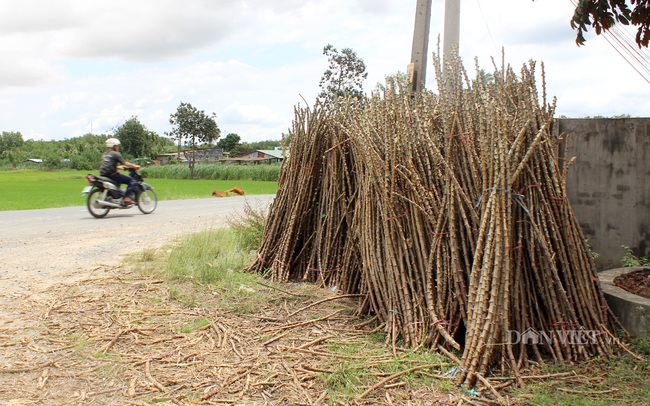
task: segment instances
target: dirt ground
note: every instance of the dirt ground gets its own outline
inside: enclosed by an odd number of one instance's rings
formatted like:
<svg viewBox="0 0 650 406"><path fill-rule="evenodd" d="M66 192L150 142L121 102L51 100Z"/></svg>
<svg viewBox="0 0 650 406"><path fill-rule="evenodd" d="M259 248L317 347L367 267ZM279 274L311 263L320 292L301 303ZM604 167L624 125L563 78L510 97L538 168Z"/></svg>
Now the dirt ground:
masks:
<svg viewBox="0 0 650 406"><path fill-rule="evenodd" d="M346 360L336 353L329 351L327 345L335 341L340 346L361 339L370 328L354 315L355 298L339 298L336 292L314 290L308 297L271 289L273 300L254 309L224 308L221 292L193 293L125 265L121 256L161 247L184 234L218 226L243 198L233 198L162 203L154 215L146 216L133 212L116 212L99 221L90 218L84 207L0 213L0 345L0 405L223 405L311 405L344 404L349 401L326 392L321 376ZM398 376L382 383L386 376L378 373L376 379L380 385L361 398L358 404L409 404L413 405L458 403L456 395L438 392L435 385L440 381L432 378L430 386L411 389ZM437 373L442 369L433 366L430 373ZM380 364L387 359L367 360ZM357 355L346 355L349 359L362 358ZM332 298L318 305L319 299ZM255 290L270 289L256 285Z"/></svg>
<svg viewBox="0 0 650 406"><path fill-rule="evenodd" d="M364 348L374 325L354 314L357 298L310 285L290 284L281 288L262 285L250 286L251 294L262 293L270 299L255 307L224 298L222 292L191 288L190 284L171 283L135 268L126 261L75 270L66 283L60 274L57 282L41 289L27 280L22 287L31 293L3 294L2 312L6 316L0 324L0 405L398 405L482 405L497 404L488 392L468 396L443 375L454 366L444 362L423 365L418 385L412 387L400 374L410 367L405 363L393 375L374 367L393 361L396 355L384 349L370 357L359 352L340 351L341 347ZM371 383L360 399L327 389L323 378L347 362L370 366ZM552 374L560 390L569 390L571 384L607 380L605 372L582 376L573 372ZM508 405L526 404L525 397L513 398L503 392ZM606 389L603 393L614 393L619 389Z"/></svg>
<svg viewBox="0 0 650 406"><path fill-rule="evenodd" d="M13 320L0 324L0 405L151 405L155 404L202 405L304 405L349 404L350 400L334 399L325 389L318 374L328 371L340 356L327 350L327 341L348 342L360 338L369 331L353 313L355 299L327 291L312 292L318 296L297 298L280 291L268 305L243 315L241 310L224 312L219 292L183 298L182 289L120 265L105 265L87 269L83 276L76 272L74 280L23 296L16 295L3 310L14 315ZM369 393L357 404L458 404L459 397L435 390L436 379L431 379L432 386L413 390L397 377ZM376 376L379 383L386 376ZM383 362L376 358L368 362ZM268 289L262 285L254 289Z"/></svg>

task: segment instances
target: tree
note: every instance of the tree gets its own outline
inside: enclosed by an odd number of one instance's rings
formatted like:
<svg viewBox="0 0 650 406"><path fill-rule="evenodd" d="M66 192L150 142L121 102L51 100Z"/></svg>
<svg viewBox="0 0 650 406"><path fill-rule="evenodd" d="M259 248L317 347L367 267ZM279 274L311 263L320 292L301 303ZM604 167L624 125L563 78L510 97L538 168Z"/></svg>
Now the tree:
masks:
<svg viewBox="0 0 650 406"><path fill-rule="evenodd" d="M0 137L0 154L16 149L23 145L24 141L22 134L19 132L9 132L3 131Z"/></svg>
<svg viewBox="0 0 650 406"><path fill-rule="evenodd" d="M344 48L340 52L329 43L323 49L323 54L327 56L329 61L329 67L324 73L320 81L319 86L322 90L318 97L326 102L332 101L344 97L352 97L360 99L364 96L363 89L363 82L367 77L366 66L362 59L350 48Z"/></svg>
<svg viewBox="0 0 650 406"><path fill-rule="evenodd" d="M18 150L24 143L23 135L19 132L7 132L3 131L0 137L0 158L8 160L13 168L14 168L19 156Z"/></svg>
<svg viewBox="0 0 650 406"><path fill-rule="evenodd" d="M157 134L148 130L138 119L137 117L133 116L125 122L114 131L114 136L119 139L121 143L120 148L124 154L132 158L147 157L153 157Z"/></svg>
<svg viewBox="0 0 650 406"><path fill-rule="evenodd" d="M650 7L649 0L631 0L631 4L634 5L631 10L624 0L580 0L574 12L571 22L572 29L577 29L576 43L583 46L586 41L584 35L588 26L592 26L597 35L609 30L616 24L631 25L638 26L638 28L635 40L639 48L644 47L648 47L650 40Z"/></svg>
<svg viewBox="0 0 650 406"><path fill-rule="evenodd" d="M385 75L385 83L378 82L374 91L375 92L385 93L390 92L399 92L406 88L410 92L410 84L406 74L400 71L396 72L398 73Z"/></svg>
<svg viewBox="0 0 650 406"><path fill-rule="evenodd" d="M234 149L239 143L241 139L240 136L234 133L229 133L222 139L218 141L217 146L221 148L225 151L230 151Z"/></svg>
<svg viewBox="0 0 650 406"><path fill-rule="evenodd" d="M197 147L199 142L210 144L218 139L220 135L220 130L216 122L216 114L207 115L204 111L200 111L188 103L181 102L176 112L170 116L170 123L173 129L171 134L178 140L180 150L181 141L186 140L186 143L192 151L189 155L190 178L194 179L194 173L195 155L193 152Z"/></svg>
<svg viewBox="0 0 650 406"><path fill-rule="evenodd" d="M71 168L79 170L89 170L98 169L101 162L102 153L106 150L105 141L108 136L102 135L96 135L91 133L87 133L81 137L78 137L67 140L61 141L62 145L61 158L69 160Z"/></svg>
<svg viewBox="0 0 650 406"><path fill-rule="evenodd" d="M484 88L490 85L494 84L495 80L494 81L494 76L492 73L488 72L484 69L478 69L477 72L476 78L472 81L474 89L480 88Z"/></svg>

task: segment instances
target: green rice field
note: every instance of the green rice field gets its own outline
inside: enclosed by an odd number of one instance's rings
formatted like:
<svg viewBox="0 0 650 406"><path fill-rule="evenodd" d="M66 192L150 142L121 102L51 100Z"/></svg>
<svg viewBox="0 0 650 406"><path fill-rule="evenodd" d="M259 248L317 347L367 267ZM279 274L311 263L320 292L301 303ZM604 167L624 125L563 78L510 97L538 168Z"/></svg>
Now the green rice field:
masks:
<svg viewBox="0 0 650 406"><path fill-rule="evenodd" d="M85 206L85 197L80 192L88 183L85 178L89 171L51 171L29 170L15 170L13 171L0 171L0 211L13 210L22 210L77 206ZM277 190L277 181L227 180L203 180L169 179L158 178L150 179L145 177L145 181L153 186L160 200L173 200L211 197L213 190L224 191L234 187L238 187L244 190L247 195L274 194Z"/></svg>

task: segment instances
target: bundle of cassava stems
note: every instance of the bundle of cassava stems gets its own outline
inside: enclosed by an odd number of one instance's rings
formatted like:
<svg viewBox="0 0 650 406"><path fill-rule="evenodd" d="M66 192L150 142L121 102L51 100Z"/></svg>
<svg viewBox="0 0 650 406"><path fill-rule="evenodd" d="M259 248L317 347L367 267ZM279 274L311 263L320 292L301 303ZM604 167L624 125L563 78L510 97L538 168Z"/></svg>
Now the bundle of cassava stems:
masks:
<svg viewBox="0 0 650 406"><path fill-rule="evenodd" d="M437 91L412 95L394 79L365 99L296 109L288 157L283 164L277 195L271 207L257 259L249 269L277 281L303 280L365 295L358 312L376 315L392 345L437 348L457 361L456 382L472 385L492 372L521 377L532 362L551 359L568 363L614 352L613 333L617 326L606 304L597 277L592 254L567 199L565 179L568 164L558 162L558 150L564 137L554 129L554 101L547 104L545 90L538 94L534 61L517 72L505 66L489 75L477 69L476 78L470 78L458 61L439 83ZM438 78L442 77L439 60L434 64Z"/></svg>

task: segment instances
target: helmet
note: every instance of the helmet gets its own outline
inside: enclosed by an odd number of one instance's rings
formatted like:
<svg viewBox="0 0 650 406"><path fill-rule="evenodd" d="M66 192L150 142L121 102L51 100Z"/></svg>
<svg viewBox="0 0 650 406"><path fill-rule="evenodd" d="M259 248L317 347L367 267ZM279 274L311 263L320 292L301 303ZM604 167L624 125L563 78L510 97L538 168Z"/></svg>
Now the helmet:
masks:
<svg viewBox="0 0 650 406"><path fill-rule="evenodd" d="M106 146L109 148L111 148L115 146L120 145L120 141L118 139L114 138L110 138L106 140Z"/></svg>

